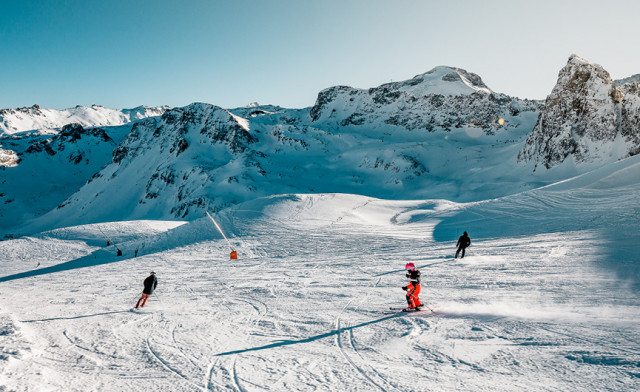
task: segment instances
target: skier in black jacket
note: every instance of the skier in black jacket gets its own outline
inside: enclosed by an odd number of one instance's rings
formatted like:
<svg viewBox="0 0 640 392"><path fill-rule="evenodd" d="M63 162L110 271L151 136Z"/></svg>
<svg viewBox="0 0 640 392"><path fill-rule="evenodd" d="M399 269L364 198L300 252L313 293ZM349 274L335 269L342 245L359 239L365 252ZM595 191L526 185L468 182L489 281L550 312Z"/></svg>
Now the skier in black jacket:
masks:
<svg viewBox="0 0 640 392"><path fill-rule="evenodd" d="M459 253L462 252L461 254L461 258L464 258L465 253L465 249L471 244L471 241L466 231L465 231L461 237L459 239L456 246L458 247L457 252L456 250L455 258L457 258Z"/></svg>
<svg viewBox="0 0 640 392"><path fill-rule="evenodd" d="M150 276L145 279L143 283L144 287L141 298L138 301L135 307L136 309L140 307L144 307L146 304L150 296L156 288L158 283L155 274L155 272L151 272Z"/></svg>

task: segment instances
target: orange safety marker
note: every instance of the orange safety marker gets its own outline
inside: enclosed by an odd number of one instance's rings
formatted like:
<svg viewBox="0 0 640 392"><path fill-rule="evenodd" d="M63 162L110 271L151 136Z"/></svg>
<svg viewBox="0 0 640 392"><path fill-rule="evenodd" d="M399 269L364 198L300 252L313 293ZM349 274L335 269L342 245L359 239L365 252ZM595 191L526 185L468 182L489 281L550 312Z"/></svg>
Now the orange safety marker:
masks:
<svg viewBox="0 0 640 392"><path fill-rule="evenodd" d="M236 252L235 250L231 252L230 255L230 259L237 259L237 250Z"/></svg>

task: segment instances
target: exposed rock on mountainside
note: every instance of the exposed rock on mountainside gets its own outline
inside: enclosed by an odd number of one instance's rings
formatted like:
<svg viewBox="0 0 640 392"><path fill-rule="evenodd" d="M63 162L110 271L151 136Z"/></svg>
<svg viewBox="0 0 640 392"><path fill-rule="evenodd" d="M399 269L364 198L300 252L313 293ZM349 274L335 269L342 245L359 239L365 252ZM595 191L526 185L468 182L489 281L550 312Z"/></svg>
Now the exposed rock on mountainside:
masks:
<svg viewBox="0 0 640 392"><path fill-rule="evenodd" d="M526 142L525 148L519 154L519 161L532 161L548 169L564 162L570 158L577 164L603 163L615 161L628 156L637 154L640 150L640 97L638 84L631 81L618 87L605 69L573 54L567 64L559 73L558 81L551 94L547 97L544 108L536 126Z"/></svg>
<svg viewBox="0 0 640 392"><path fill-rule="evenodd" d="M507 127L517 127L519 123L518 115L523 112L537 113L541 107L536 101L522 100L493 92L484 84L479 76L461 69L441 66L407 81L385 84L379 87L363 90L345 86L332 87L321 92L310 113L314 125L332 128L346 127L351 129L364 128L368 131L398 127L403 129L431 132L438 130L450 131L454 129L471 128L481 129L485 134L492 134L505 128L497 122L501 118L512 117Z"/></svg>
<svg viewBox="0 0 640 392"><path fill-rule="evenodd" d="M44 151L48 154L52 156L67 150L72 150L68 156L69 162L79 163L83 160L86 148L90 145L98 145L102 143L109 143L115 146L116 144L106 133L103 129L95 128L84 129L80 124L69 124L64 126L58 134L51 138L32 144L23 154L31 154ZM78 144L80 140L84 141L84 148L74 148L73 146Z"/></svg>
<svg viewBox="0 0 640 392"><path fill-rule="evenodd" d="M11 150L1 149L0 147L0 167L12 167L16 166L19 162L20 160L15 152Z"/></svg>
<svg viewBox="0 0 640 392"><path fill-rule="evenodd" d="M211 175L219 167L237 164L243 166L241 155L256 140L248 131L248 122L221 108L205 104L193 104L183 108L178 108L167 111L159 118L151 118L136 124L123 142L113 152L112 163L98 173L76 194L57 208L63 216L68 215L76 218L80 215L103 215L105 210L123 218L130 214L134 217L185 217L194 205L202 209L209 207L208 196L213 194L211 186L219 180Z"/></svg>

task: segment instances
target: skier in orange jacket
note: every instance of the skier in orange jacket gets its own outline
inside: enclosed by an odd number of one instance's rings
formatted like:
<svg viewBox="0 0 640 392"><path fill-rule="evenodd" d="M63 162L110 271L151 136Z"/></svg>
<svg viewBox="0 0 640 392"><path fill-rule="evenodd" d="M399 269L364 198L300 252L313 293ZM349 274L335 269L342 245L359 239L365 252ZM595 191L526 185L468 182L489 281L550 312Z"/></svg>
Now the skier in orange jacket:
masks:
<svg viewBox="0 0 640 392"><path fill-rule="evenodd" d="M421 287L420 278L420 271L416 269L414 263L407 263L405 267L406 271L406 276L409 280L409 284L401 288L406 291L406 297L408 305L407 311L412 310L420 310L423 305L420 301L419 296L420 291Z"/></svg>

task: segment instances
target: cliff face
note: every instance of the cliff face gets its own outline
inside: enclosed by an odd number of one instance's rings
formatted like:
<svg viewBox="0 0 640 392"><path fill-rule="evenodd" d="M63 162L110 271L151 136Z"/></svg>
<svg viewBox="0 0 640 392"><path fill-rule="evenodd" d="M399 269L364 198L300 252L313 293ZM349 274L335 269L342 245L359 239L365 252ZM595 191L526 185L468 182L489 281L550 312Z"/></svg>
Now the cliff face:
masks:
<svg viewBox="0 0 640 392"><path fill-rule="evenodd" d="M544 108L533 131L526 141L525 147L519 154L519 161L535 162L536 168L543 167L549 169L571 159L576 165L612 162L638 153L640 145L639 113L640 99L638 83L632 80L625 84L618 86L611 78L608 72L601 67L573 54L567 64L559 73L558 81L551 94L547 97Z"/></svg>

